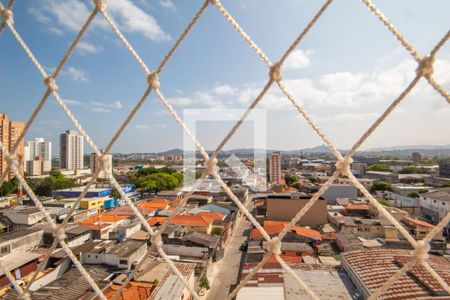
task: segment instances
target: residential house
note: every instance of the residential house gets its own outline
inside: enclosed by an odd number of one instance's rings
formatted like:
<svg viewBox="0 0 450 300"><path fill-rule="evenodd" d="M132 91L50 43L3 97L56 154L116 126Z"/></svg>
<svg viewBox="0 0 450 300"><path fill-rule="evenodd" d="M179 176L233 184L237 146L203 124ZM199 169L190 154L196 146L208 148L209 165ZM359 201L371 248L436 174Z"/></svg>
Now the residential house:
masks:
<svg viewBox="0 0 450 300"><path fill-rule="evenodd" d="M24 206L20 205L8 209L2 210L1 213L9 219L13 224L30 225L28 226L34 225L44 219L44 214L36 207Z"/></svg>
<svg viewBox="0 0 450 300"><path fill-rule="evenodd" d="M206 233L207 234L211 234L212 229L213 219L207 218L201 217L203 216L189 215L176 215L172 220L171 224L177 225L181 225L185 226L187 232L195 231L200 232Z"/></svg>
<svg viewBox="0 0 450 300"><path fill-rule="evenodd" d="M80 246L84 249L80 251L80 261L84 264L104 264L121 269L130 269L132 265L139 262L145 255L147 250L147 246L145 242L132 240L128 240L117 244L111 241L92 241Z"/></svg>
<svg viewBox="0 0 450 300"><path fill-rule="evenodd" d="M410 234L414 235L413 236L416 240L420 240L424 238L435 226L427 222L417 219L409 217L404 217L401 221L408 230ZM442 231L439 231L433 238L433 240L443 240L443 238Z"/></svg>
<svg viewBox="0 0 450 300"><path fill-rule="evenodd" d="M152 291L150 299L158 300L175 299L192 299L192 296L189 290L184 284L182 280L174 273L165 261L157 261L147 257L144 262L137 268L134 280L137 282L145 282L152 283L157 282L157 286ZM180 271L182 275L191 287L194 288L195 284L195 264L191 263L178 262L174 262L175 267Z"/></svg>
<svg viewBox="0 0 450 300"><path fill-rule="evenodd" d="M393 276L399 272L402 267L413 258L410 250L378 248L380 249L362 250L348 252L341 255L341 263L343 268L357 289L362 299L367 299L377 290L381 287ZM389 300L400 299L437 299L448 298L448 294L442 286L422 264L416 263L392 286L386 291L381 294L380 298ZM450 280L448 276L450 272L450 262L443 257L433 255L429 255L426 259L429 266L448 284L450 284Z"/></svg>
<svg viewBox="0 0 450 300"><path fill-rule="evenodd" d="M11 284L5 274L5 270L10 271L12 275L16 280L16 282L20 282L25 277L37 269L37 260L40 255L35 253L21 250L16 251L12 254L7 255L0 258L0 263L2 267L2 270L0 270L0 289L1 289Z"/></svg>
<svg viewBox="0 0 450 300"><path fill-rule="evenodd" d="M40 229L32 228L19 230L18 231L7 233L0 235L0 257L7 255L11 253L16 253L19 251L23 251L31 249L41 244L43 238L44 230Z"/></svg>

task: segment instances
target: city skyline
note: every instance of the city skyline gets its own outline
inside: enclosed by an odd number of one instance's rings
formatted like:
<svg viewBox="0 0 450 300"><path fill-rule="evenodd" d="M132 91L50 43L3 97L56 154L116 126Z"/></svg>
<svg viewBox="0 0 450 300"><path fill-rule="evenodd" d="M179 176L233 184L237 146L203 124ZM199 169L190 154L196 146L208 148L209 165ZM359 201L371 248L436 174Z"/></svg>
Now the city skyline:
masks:
<svg viewBox="0 0 450 300"><path fill-rule="evenodd" d="M416 65L402 47L366 8L358 3L334 3L284 66L285 82L316 122L338 147L348 149L383 111L414 76ZM267 79L267 70L257 57L223 19L217 18L215 11L207 11L160 76L161 90L181 116L184 109L201 108L245 108L253 99ZM57 81L61 95L87 132L100 147L104 146L140 97L146 87L145 76L99 17L83 39ZM360 149L392 145L449 145L449 107L441 97L423 81L418 86ZM154 4L116 0L111 2L111 13L146 62L153 68L174 42L198 7L184 3ZM92 4L88 1L71 0L59 3L40 5L25 1L15 6L15 18L30 47L48 70L52 69L73 38L76 26L84 21L87 10ZM262 9L253 1L248 0L240 3L223 2L247 32L274 62L286 48L321 4L304 1L287 1L280 4L268 4ZM5 87L0 100L2 104L8 103L8 114L14 119L26 121L45 88L38 74L27 61L9 32L4 32L0 46L4 63L0 69L0 77ZM110 152L158 152L173 148L181 148L182 132L174 120L152 94ZM405 11L402 2L391 3L380 1L380 7L412 44L425 55L447 30L445 11L450 10L450 3L438 0L431 8L416 0ZM321 141L280 92L272 88L257 107L268 110L267 148L292 150L322 145ZM39 135L51 141L58 147L57 135L72 125L53 99L49 99L26 136L27 141ZM445 45L437 56L434 77L445 89L449 89L450 56L449 45ZM199 141L212 150L233 124L227 123L199 133ZM224 149L250 147L247 130L242 127ZM139 18L132 19L124 13L124 6L139 12ZM31 36L27 36L31 28L36 28ZM27 89L18 88L25 81Z"/></svg>

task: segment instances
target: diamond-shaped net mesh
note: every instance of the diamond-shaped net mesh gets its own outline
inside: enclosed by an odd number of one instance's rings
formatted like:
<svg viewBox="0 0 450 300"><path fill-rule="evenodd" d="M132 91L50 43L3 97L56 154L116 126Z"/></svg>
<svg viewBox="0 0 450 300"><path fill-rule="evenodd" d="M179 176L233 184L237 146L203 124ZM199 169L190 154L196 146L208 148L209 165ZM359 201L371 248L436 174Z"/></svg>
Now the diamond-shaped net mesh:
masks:
<svg viewBox="0 0 450 300"><path fill-rule="evenodd" d="M9 154L5 146L0 143L0 150L7 156L8 170L1 175L0 185L11 170L52 228L55 239L45 260L59 244L101 300L106 298L101 290L73 253L65 240L65 227L78 204L83 199L91 185L95 183L100 171L104 170L112 184L151 236L152 245L147 252L157 251L196 299L200 298L194 289L162 249L161 235L172 217L177 214L195 190L196 185L180 202L174 214L155 232L122 189L111 172L111 166L105 156L153 90L158 98L193 142L205 160L205 170L202 177L213 176L245 216L261 233L268 243L269 249L262 259L227 297L232 300L273 254L285 271L289 273L308 294L311 298L318 299L314 293L280 257L280 242L289 231L308 211L339 175L345 175L378 210L380 214L387 218L409 242L414 248L411 260L369 297L375 300L390 287L416 263L421 263L449 294L450 288L444 279L427 263L426 258L431 240L450 220L449 213L427 235L423 240L417 241L404 229L352 174L349 167L354 153L411 91L423 77L450 104L450 95L433 79L433 65L436 54L450 37L450 30L426 56L421 56L370 0L361 0L395 37L418 63L415 77L383 113L343 157L332 142L320 129L309 115L292 95L283 83L281 67L288 57L329 8L333 0L327 0L291 45L277 62L273 63L245 32L219 0L205 0L198 11L156 69L151 71L122 33L108 12L107 1L101 0L93 0L93 9L65 54L53 72L48 74L15 28L12 10L15 0L10 0L6 7L0 2L0 14L2 18L0 33L7 27L42 76L47 89L37 106L26 123L24 130ZM337 161L335 172L309 201L288 224L278 236L271 238L220 177L217 171L216 156L236 131L248 115L258 104L265 94L275 82L281 91L331 150ZM218 10L256 53L267 67L269 72L267 83L213 153L209 155L181 119L161 91L158 76L168 61L209 6ZM104 18L144 71L148 84L144 93L102 152L99 149L72 113L60 95L56 80L82 37L97 16ZM86 186L67 215L62 224L56 224L19 171L19 163L15 153L21 141L50 95L53 97L100 159L100 166ZM42 263L29 284L23 288L17 283L10 271L0 265L0 270L4 272L19 294L21 299L30 299L29 287L45 263ZM113 298L117 297L133 276L134 271L116 292Z"/></svg>

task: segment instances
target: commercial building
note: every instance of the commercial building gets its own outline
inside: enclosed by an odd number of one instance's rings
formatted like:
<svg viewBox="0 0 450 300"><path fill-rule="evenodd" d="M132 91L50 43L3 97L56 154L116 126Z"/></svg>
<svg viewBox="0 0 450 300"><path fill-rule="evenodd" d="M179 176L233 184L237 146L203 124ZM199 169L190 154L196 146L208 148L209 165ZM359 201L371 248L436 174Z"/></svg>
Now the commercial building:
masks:
<svg viewBox="0 0 450 300"><path fill-rule="evenodd" d="M439 177L450 178L450 161L442 161L440 162L439 163Z"/></svg>
<svg viewBox="0 0 450 300"><path fill-rule="evenodd" d="M8 114L0 114L0 141L4 147L9 151L7 152L12 152L14 145L18 142L19 138L22 133L24 129L24 123L20 122L12 121L8 121ZM16 155L19 161L19 167L22 174L23 174L24 148L23 138L20 142L16 152ZM6 157L4 151L0 151L0 173L3 174L8 167ZM13 178L14 176L13 172L9 172L6 178L9 180Z"/></svg>
<svg viewBox="0 0 450 300"><path fill-rule="evenodd" d="M93 175L96 173L100 166L100 162L96 153L91 153L89 163L90 161L90 167L92 175ZM112 167L112 155L110 154L106 154L105 157L109 166ZM98 178L106 178L108 177L103 168L99 173Z"/></svg>
<svg viewBox="0 0 450 300"><path fill-rule="evenodd" d="M282 175L281 172L281 156L280 152L273 152L270 158L269 165L269 169L270 182L273 183L278 184L279 180L280 180Z"/></svg>
<svg viewBox="0 0 450 300"><path fill-rule="evenodd" d="M419 200L421 208L421 218L433 224L436 224L442 220L450 211L450 188L442 188L435 191L430 192L421 194ZM445 227L450 228L449 223Z"/></svg>
<svg viewBox="0 0 450 300"><path fill-rule="evenodd" d="M52 148L51 150L52 144L51 142L47 142L42 138L36 138L32 141L25 141L24 154L25 170L27 174L33 176L42 174L51 171Z"/></svg>
<svg viewBox="0 0 450 300"><path fill-rule="evenodd" d="M336 203L337 199L340 198L347 198L356 199L358 196L358 190L356 186L352 184L333 184L328 187L328 188L322 195L323 198L329 203Z"/></svg>
<svg viewBox="0 0 450 300"><path fill-rule="evenodd" d="M112 191L111 185L107 184L98 184L94 187L90 187L84 198L92 198L109 197ZM55 197L60 196L64 198L77 198L81 194L85 187L81 186L79 187L70 188L66 189L56 190L52 192L52 196ZM125 184L121 186L125 193L131 193L135 191L135 184Z"/></svg>
<svg viewBox="0 0 450 300"><path fill-rule="evenodd" d="M82 136L76 131L68 130L60 135L60 168L67 170L80 170L84 168L84 161L83 163L84 155L84 141Z"/></svg>
<svg viewBox="0 0 450 300"><path fill-rule="evenodd" d="M341 255L341 262L342 266L358 290L362 299L367 299L379 288L394 275L412 258L411 251L398 249L386 249L359 250L343 253ZM413 267L396 281L396 283L380 296L380 299L385 299L389 300L398 299L441 299L448 298L449 294L444 289L438 281L420 263L416 263ZM449 285L450 281L448 274L450 273L450 262L443 257L430 255L426 260L431 267Z"/></svg>
<svg viewBox="0 0 450 300"><path fill-rule="evenodd" d="M267 195L267 220L276 221L285 221L289 222L306 204L310 200L311 196L303 196L297 193L290 194L273 194ZM327 202L322 198L319 199L307 212L300 220L297 224L301 226L313 226L322 225L327 223Z"/></svg>

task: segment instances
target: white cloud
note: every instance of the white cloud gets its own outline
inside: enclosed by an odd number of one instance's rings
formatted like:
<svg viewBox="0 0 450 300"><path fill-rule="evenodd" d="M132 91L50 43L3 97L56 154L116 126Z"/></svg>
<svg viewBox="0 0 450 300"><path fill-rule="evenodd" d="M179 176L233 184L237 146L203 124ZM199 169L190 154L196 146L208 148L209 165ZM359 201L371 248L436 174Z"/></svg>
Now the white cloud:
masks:
<svg viewBox="0 0 450 300"><path fill-rule="evenodd" d="M304 52L303 50L299 49L298 50L294 50L288 57L284 63L283 66L284 69L299 69L307 67L310 65L310 58L309 58L312 53L312 51L308 51Z"/></svg>
<svg viewBox="0 0 450 300"><path fill-rule="evenodd" d="M156 40L166 41L170 40L170 36L163 31L160 27L156 20L150 15L146 13L132 2L125 0L109 0L108 3L108 8L111 13L117 18L120 25L125 31L132 32L138 32L151 39Z"/></svg>
<svg viewBox="0 0 450 300"><path fill-rule="evenodd" d="M170 10L175 11L176 9L172 1L170 0L160 0L159 3L162 7L167 9Z"/></svg>
<svg viewBox="0 0 450 300"><path fill-rule="evenodd" d="M70 76L72 80L84 82L89 82L90 80L86 72L82 70L71 66L72 67L68 67L67 71L65 73Z"/></svg>
<svg viewBox="0 0 450 300"><path fill-rule="evenodd" d="M101 46L96 46L87 42L83 41L80 41L77 45L76 50L81 54L95 54L100 52L104 50L103 49Z"/></svg>
<svg viewBox="0 0 450 300"><path fill-rule="evenodd" d="M139 124L135 125L135 128L141 130L149 130L153 128L165 128L167 127L166 124L162 123L158 123L156 124Z"/></svg>
<svg viewBox="0 0 450 300"><path fill-rule="evenodd" d="M98 112L111 112L113 108L114 109L122 109L123 107L121 102L120 101L116 101L109 103L100 102L96 101L91 101L89 104L89 108L91 111Z"/></svg>
<svg viewBox="0 0 450 300"><path fill-rule="evenodd" d="M63 29L73 32L78 32L89 15L92 8L87 6L80 0L53 1L49 0L45 0L37 6L32 7L27 11L38 21L42 23L46 23L53 32L60 34ZM153 40L160 41L165 41L170 40L170 36L162 30L157 21L150 15L145 12L131 1L125 0L108 0L107 5L108 11L118 24L120 29L127 32L139 33ZM103 20L96 18L90 27L100 28L106 30L111 30Z"/></svg>
<svg viewBox="0 0 450 300"><path fill-rule="evenodd" d="M214 88L214 92L219 95L233 95L237 92L236 91L234 88L227 84L222 84L224 85L218 85Z"/></svg>
<svg viewBox="0 0 450 300"><path fill-rule="evenodd" d="M83 107L93 112L97 112L106 113L110 112L113 110L118 110L123 108L122 102L118 101L114 101L110 103L101 102L97 101L83 102L78 100L68 99L64 99L64 102L69 105L74 106L78 106Z"/></svg>
<svg viewBox="0 0 450 300"><path fill-rule="evenodd" d="M93 112L107 113L111 112L111 110L107 108L103 107L99 107L94 106L90 107L90 110Z"/></svg>
<svg viewBox="0 0 450 300"><path fill-rule="evenodd" d="M63 99L64 102L69 105L75 105L80 106L84 105L84 103L77 100L69 99Z"/></svg>

